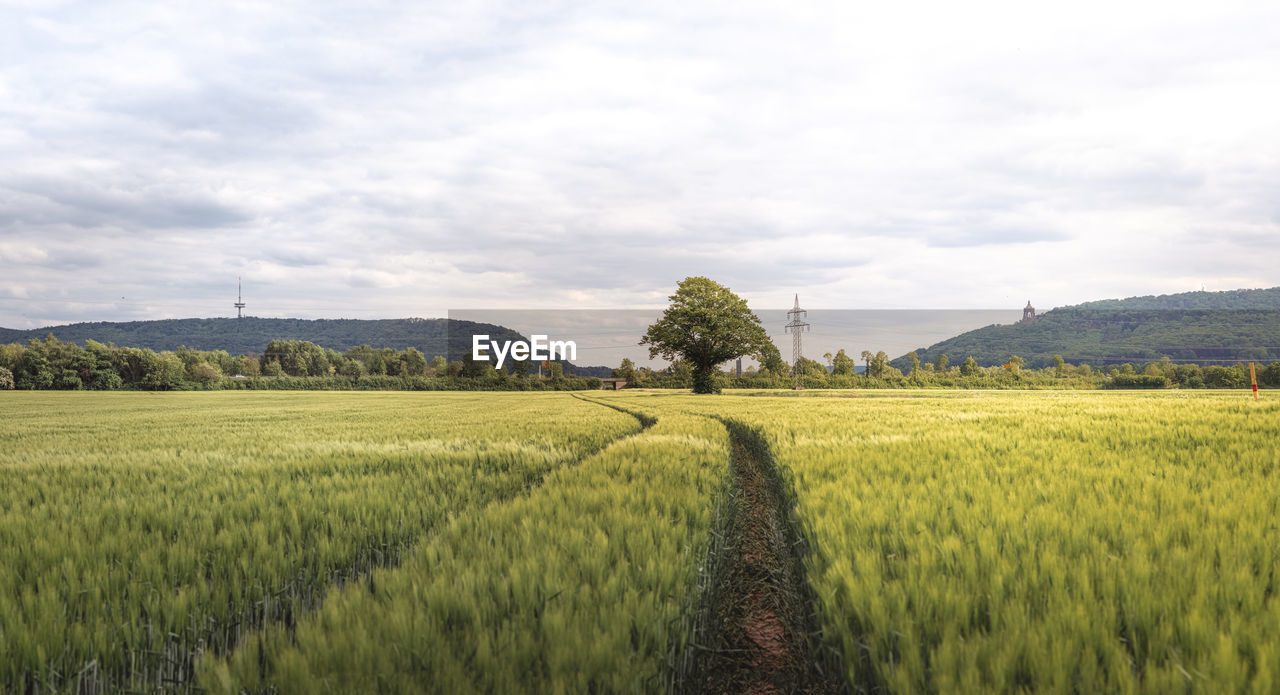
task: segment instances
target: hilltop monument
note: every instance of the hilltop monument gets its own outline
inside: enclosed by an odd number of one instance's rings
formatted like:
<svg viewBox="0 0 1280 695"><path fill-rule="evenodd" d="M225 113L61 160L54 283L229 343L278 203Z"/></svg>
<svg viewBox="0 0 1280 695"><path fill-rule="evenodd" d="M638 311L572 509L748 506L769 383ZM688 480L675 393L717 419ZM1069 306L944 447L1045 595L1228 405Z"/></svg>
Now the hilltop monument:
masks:
<svg viewBox="0 0 1280 695"><path fill-rule="evenodd" d="M1027 323L1034 322L1037 318L1035 309L1029 300L1023 310L1023 316L1020 323Z"/></svg>

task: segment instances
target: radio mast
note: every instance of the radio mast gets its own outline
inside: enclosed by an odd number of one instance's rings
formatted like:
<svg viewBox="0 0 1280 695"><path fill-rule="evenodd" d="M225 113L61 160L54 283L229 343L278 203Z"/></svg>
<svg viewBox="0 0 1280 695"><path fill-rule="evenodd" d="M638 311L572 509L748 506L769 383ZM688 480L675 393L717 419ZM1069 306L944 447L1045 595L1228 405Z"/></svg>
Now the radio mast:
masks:
<svg viewBox="0 0 1280 695"><path fill-rule="evenodd" d="M242 296L241 278L238 276L238 296L237 301L234 305L237 309L237 318L243 318L243 310L246 305L243 301Z"/></svg>

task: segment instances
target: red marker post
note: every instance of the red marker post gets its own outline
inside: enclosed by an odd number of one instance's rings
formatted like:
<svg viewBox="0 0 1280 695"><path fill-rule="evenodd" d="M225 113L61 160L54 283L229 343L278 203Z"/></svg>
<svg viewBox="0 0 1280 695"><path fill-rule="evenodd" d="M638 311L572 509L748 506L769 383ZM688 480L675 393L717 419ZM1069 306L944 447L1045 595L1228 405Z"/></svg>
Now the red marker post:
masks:
<svg viewBox="0 0 1280 695"><path fill-rule="evenodd" d="M1253 395L1256 401L1259 398L1255 367L1254 363L1250 361L1249 366Z"/></svg>

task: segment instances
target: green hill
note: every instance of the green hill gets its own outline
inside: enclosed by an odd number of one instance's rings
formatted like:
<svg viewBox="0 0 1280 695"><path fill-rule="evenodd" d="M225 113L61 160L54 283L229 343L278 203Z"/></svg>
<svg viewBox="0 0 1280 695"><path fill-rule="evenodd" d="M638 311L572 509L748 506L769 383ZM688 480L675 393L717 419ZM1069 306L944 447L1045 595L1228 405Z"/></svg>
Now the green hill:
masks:
<svg viewBox="0 0 1280 695"><path fill-rule="evenodd" d="M1264 289L1217 292L1199 292L1105 300L1052 309L1032 322L990 326L971 331L916 351L922 362L933 362L944 352L954 365L971 355L982 367L1003 364L1012 355L1021 356L1029 367L1051 366L1055 353L1070 363L1096 365L1145 362L1168 356L1174 361L1219 364L1250 360L1268 362L1280 360L1280 287ZM909 369L909 360L903 355L891 363L900 369Z"/></svg>
<svg viewBox="0 0 1280 695"><path fill-rule="evenodd" d="M1094 310L1254 310L1272 311L1280 310L1280 287L1262 289L1243 289L1213 292L1198 291L1165 295L1151 295L1121 299L1111 299L1088 302L1061 309Z"/></svg>
<svg viewBox="0 0 1280 695"><path fill-rule="evenodd" d="M234 355L263 352L268 342L277 339L310 341L322 347L340 351L366 344L374 347L402 349L413 346L429 358L442 354L452 361L470 353L472 334L489 334L493 340L524 340L518 333L502 326L449 319L287 319L246 317L242 318L176 319L150 321L77 323L30 330L0 329L0 344L24 343L33 338L40 339L51 333L60 340L82 344L88 339L124 346L149 348L153 350L172 350L182 346L203 350L224 350ZM609 375L606 368L581 368L565 363L565 372L593 376Z"/></svg>

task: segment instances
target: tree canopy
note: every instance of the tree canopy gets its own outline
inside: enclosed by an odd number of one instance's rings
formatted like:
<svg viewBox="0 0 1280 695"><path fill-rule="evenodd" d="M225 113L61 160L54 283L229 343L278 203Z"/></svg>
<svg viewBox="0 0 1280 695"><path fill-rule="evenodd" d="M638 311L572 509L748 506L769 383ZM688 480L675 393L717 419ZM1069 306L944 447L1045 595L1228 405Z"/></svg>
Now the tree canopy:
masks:
<svg viewBox="0 0 1280 695"><path fill-rule="evenodd" d="M671 303L661 318L649 327L640 344L649 346L650 358L661 357L668 360L683 359L693 370L693 389L695 393L713 393L718 391L714 373L717 365L744 355L756 356L764 362L777 351L758 318L751 311L746 302L728 288L705 277L687 277L679 283L675 294L670 296Z"/></svg>

